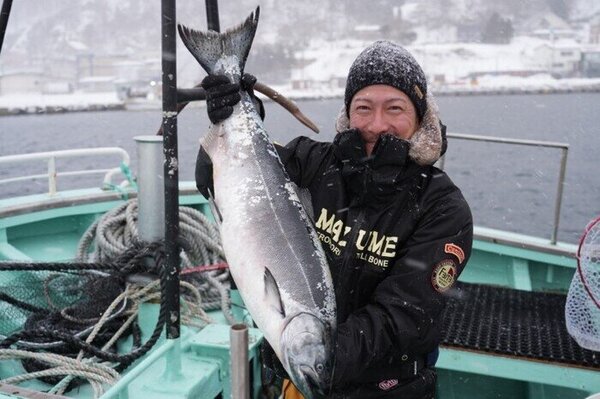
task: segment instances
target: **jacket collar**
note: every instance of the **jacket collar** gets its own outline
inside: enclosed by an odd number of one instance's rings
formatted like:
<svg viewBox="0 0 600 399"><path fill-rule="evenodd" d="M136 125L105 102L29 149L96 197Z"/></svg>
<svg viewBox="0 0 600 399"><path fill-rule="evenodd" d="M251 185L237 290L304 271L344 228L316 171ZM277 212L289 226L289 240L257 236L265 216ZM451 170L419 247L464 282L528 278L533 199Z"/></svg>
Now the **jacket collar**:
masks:
<svg viewBox="0 0 600 399"><path fill-rule="evenodd" d="M409 140L410 146L408 156L415 162L420 165L432 165L445 153L447 145L445 134L445 128L441 123L439 117L439 111L433 95L427 94L427 109L418 129ZM336 129L339 134L349 129L350 123L344 106L336 118Z"/></svg>

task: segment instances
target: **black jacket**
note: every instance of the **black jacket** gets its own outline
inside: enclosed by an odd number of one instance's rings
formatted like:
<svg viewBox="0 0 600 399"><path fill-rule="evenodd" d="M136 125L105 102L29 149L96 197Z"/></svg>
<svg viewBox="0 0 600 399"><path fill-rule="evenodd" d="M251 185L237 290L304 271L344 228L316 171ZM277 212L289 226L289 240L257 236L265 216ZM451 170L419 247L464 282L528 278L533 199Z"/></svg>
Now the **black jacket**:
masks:
<svg viewBox="0 0 600 399"><path fill-rule="evenodd" d="M337 135L333 143L324 143L301 137L278 149L283 163L292 181L311 192L316 230L328 257L335 286L338 311L338 330L334 389L397 378L408 362L424 357L436 349L440 339L441 315L449 289L462 270L470 255L473 230L470 209L460 191L444 172L432 166L419 166L409 156L409 142L387 135L382 135L368 158L358 131L350 130Z"/></svg>

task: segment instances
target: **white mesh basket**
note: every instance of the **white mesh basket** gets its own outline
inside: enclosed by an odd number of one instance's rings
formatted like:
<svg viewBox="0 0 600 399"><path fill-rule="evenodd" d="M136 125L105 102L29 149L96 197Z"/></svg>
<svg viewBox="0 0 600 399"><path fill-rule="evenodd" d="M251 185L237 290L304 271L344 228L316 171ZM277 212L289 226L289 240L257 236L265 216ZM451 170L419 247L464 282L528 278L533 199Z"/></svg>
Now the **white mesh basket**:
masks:
<svg viewBox="0 0 600 399"><path fill-rule="evenodd" d="M582 348L600 352L600 217L589 224L580 242L578 253L578 267L573 277L568 294L565 309L566 326L569 333Z"/></svg>

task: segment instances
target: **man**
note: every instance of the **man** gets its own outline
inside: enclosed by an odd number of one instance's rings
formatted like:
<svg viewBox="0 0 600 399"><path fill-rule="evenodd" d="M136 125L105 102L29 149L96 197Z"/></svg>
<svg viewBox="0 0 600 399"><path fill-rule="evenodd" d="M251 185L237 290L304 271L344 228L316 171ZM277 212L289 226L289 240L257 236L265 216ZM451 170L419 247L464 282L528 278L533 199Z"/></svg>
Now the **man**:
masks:
<svg viewBox="0 0 600 399"><path fill-rule="evenodd" d="M338 133L332 143L317 142L301 136L277 150L293 183L310 191L316 229L328 258L334 282L338 312L338 330L335 365L331 398L433 398L435 393L437 347L440 339L441 317L447 293L460 274L470 255L472 242L472 219L469 207L461 193L444 172L432 166L446 150L445 127L440 123L433 97L427 94L427 84L423 70L405 49L389 41L378 41L365 49L350 67L344 99L345 105L336 122ZM226 118L237 101L230 84L208 77L204 84L209 100L208 113L214 123ZM201 165L209 163L201 150L197 172L197 185L204 193L210 184L210 171ZM286 383L284 398L298 397L291 384Z"/></svg>

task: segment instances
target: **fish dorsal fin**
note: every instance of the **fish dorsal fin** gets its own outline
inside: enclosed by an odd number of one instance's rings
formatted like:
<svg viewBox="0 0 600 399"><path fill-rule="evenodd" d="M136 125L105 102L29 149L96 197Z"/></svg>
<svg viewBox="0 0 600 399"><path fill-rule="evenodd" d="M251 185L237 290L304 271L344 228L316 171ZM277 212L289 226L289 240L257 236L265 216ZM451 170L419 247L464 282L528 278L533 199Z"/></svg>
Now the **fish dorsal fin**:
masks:
<svg viewBox="0 0 600 399"><path fill-rule="evenodd" d="M268 268L265 268L264 279L265 293L265 297L268 304L277 311L285 318L285 309L281 297L280 291L276 281L274 277Z"/></svg>

